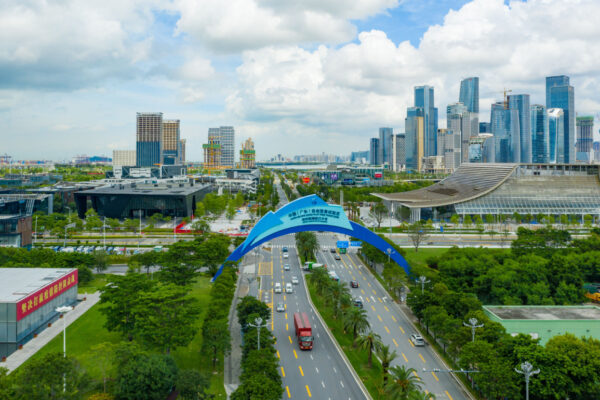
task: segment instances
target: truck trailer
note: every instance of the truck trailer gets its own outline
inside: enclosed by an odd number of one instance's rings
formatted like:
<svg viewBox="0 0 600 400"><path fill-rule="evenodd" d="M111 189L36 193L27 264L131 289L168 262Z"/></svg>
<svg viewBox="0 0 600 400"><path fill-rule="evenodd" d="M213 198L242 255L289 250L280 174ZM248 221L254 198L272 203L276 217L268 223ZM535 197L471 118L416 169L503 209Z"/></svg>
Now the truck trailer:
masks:
<svg viewBox="0 0 600 400"><path fill-rule="evenodd" d="M312 328L310 324L309 318L305 312L299 313L294 313L294 321L295 331L299 347L302 350L312 350L313 346L313 341Z"/></svg>

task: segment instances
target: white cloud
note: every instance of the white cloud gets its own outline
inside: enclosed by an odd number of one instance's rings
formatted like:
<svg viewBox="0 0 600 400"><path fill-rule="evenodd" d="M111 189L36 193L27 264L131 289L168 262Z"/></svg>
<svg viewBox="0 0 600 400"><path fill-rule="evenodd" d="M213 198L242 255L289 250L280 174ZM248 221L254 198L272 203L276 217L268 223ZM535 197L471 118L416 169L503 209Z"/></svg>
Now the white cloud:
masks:
<svg viewBox="0 0 600 400"><path fill-rule="evenodd" d="M209 59L199 57L195 57L188 61L182 66L180 70L181 78L185 80L196 81L203 81L210 78L214 75L214 70Z"/></svg>
<svg viewBox="0 0 600 400"><path fill-rule="evenodd" d="M576 106L579 112L591 113L600 101L600 86L598 62L600 58L600 27L590 16L600 15L600 2L592 0L531 0L527 2L513 1L507 6L503 0L475 0L456 11L450 11L442 24L430 27L417 48L406 41L395 45L382 31L361 32L356 43L350 43L338 48L322 46L312 51L295 46L272 46L244 52L242 65L238 68L239 88L227 99L228 109L238 117L252 121L269 121L282 129L288 124L301 124L311 131L314 126L322 126L320 131L325 137L331 130L345 133L349 138L339 143L340 151L348 151L359 142L362 149L368 146L368 137L375 135L378 127L389 125L402 129L407 107L413 104L413 86L429 83L435 87L436 105L440 110L440 127L444 126L445 107L449 103L458 101L459 81L466 76L480 76L481 120L488 120L490 102L502 99L501 91L506 87L517 93L531 93L533 103L545 103L545 75L569 74L576 93Z"/></svg>
<svg viewBox="0 0 600 400"><path fill-rule="evenodd" d="M356 29L349 19L362 19L382 12L397 5L398 0L302 0L292 1L270 0L205 0L201 2L194 0L175 0L173 8L179 12L181 17L177 24L177 32L188 34L213 50L220 52L235 52L247 49L256 49L271 45L278 45L308 43L339 43L348 41L354 38Z"/></svg>
<svg viewBox="0 0 600 400"><path fill-rule="evenodd" d="M200 89L194 88L192 87L182 88L181 92L184 104L185 103L194 103L199 101L203 99L204 98L204 94L202 90Z"/></svg>

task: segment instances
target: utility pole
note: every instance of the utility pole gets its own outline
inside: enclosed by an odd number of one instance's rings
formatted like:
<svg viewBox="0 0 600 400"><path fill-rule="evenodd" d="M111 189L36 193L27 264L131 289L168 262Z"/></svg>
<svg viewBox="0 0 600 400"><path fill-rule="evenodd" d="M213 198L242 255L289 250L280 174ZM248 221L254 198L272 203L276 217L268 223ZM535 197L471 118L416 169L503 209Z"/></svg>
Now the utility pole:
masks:
<svg viewBox="0 0 600 400"><path fill-rule="evenodd" d="M422 294L424 293L424 286L426 283L430 283L430 280L426 280L428 279L424 276L420 276L416 281L419 285L419 283L421 284Z"/></svg>
<svg viewBox="0 0 600 400"><path fill-rule="evenodd" d="M105 219L106 221L106 217L104 215L103 220L103 250L106 251L106 231L105 233L106 224Z"/></svg>
<svg viewBox="0 0 600 400"><path fill-rule="evenodd" d="M394 209L393 202L390 202L390 214L389 221L390 237L390 241L392 238L392 220L394 213Z"/></svg>
<svg viewBox="0 0 600 400"><path fill-rule="evenodd" d="M260 329L263 327L267 327L268 325L266 322L263 326L262 324L263 320L261 317L258 317L254 319L255 324L249 323L248 324L249 326L257 328L257 334L258 346L258 350L260 350Z"/></svg>
<svg viewBox="0 0 600 400"><path fill-rule="evenodd" d="M139 209L139 227L138 244L138 251L139 253L141 237L142 232L142 228L141 215L142 217L141 209Z"/></svg>
<svg viewBox="0 0 600 400"><path fill-rule="evenodd" d="M63 357L66 358L66 313L73 310L73 307L69 306L62 306L55 309L56 312L60 313L62 318L63 318ZM63 374L63 392L66 392L66 376L67 375Z"/></svg>
<svg viewBox="0 0 600 400"><path fill-rule="evenodd" d="M540 369L533 370L533 366L528 362L527 361L523 363L522 363L520 367L522 368L520 369L515 368L515 371L520 374L524 375L526 386L526 400L529 400L529 381L531 376L539 373Z"/></svg>
<svg viewBox="0 0 600 400"><path fill-rule="evenodd" d="M35 234L33 239L34 241L34 247L35 247L37 236L38 235L37 230L37 221L38 217L36 214L35 221Z"/></svg>
<svg viewBox="0 0 600 400"><path fill-rule="evenodd" d="M176 242L176 213L173 219L173 241Z"/></svg>
<svg viewBox="0 0 600 400"><path fill-rule="evenodd" d="M470 318L468 324L464 322L463 323L464 326L469 327L471 328L472 334L472 342L474 342L475 338L475 330L484 326L484 324L478 324L478 320L475 318Z"/></svg>

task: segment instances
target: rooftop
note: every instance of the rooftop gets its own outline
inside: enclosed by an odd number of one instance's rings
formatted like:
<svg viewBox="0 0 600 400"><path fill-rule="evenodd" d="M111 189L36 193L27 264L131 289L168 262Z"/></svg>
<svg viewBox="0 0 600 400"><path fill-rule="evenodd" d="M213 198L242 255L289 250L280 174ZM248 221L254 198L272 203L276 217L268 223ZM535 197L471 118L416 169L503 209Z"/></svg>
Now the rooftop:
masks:
<svg viewBox="0 0 600 400"><path fill-rule="evenodd" d="M143 184L135 183L133 184L113 184L79 192L80 194L89 195L107 195L111 194L134 195L162 196L185 195L193 194L205 188L205 185L192 184L186 183L152 184Z"/></svg>
<svg viewBox="0 0 600 400"><path fill-rule="evenodd" d="M62 268L58 269L54 268L0 268L0 302L17 302L22 299L75 270L76 269Z"/></svg>
<svg viewBox="0 0 600 400"><path fill-rule="evenodd" d="M593 320L600 320L600 308L593 306L484 306L488 311L503 320Z"/></svg>

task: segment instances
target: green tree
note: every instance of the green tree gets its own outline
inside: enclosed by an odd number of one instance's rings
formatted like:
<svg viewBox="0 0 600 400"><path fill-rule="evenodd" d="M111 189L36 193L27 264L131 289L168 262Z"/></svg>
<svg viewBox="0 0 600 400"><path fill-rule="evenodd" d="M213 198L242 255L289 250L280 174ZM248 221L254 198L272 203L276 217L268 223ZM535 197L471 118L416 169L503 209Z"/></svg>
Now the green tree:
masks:
<svg viewBox="0 0 600 400"><path fill-rule="evenodd" d="M89 230L96 229L102 227L103 224L101 219L98 216L98 215L93 208L90 208L85 214L86 228Z"/></svg>
<svg viewBox="0 0 600 400"><path fill-rule="evenodd" d="M464 216L463 220L463 224L468 227L470 227L471 226L473 222L472 221L471 215L468 214Z"/></svg>
<svg viewBox="0 0 600 400"><path fill-rule="evenodd" d="M204 203L202 202L197 202L196 204L196 208L194 212L194 216L198 218L205 216L206 212Z"/></svg>
<svg viewBox="0 0 600 400"><path fill-rule="evenodd" d="M243 331L246 332L248 328L248 323L254 323L254 318L261 317L265 321L270 320L271 311L269 307L264 303L253 296L247 295L240 300L237 306L237 312L238 320L241 326ZM249 320L249 316L253 316L253 318Z"/></svg>
<svg viewBox="0 0 600 400"><path fill-rule="evenodd" d="M453 225L457 226L459 222L459 216L457 214L453 214L450 219L450 221Z"/></svg>
<svg viewBox="0 0 600 400"><path fill-rule="evenodd" d="M370 217L374 219L377 223L377 227L380 228L381 223L383 219L387 216L388 212L388 211L384 204L380 202L376 202L371 208L369 214Z"/></svg>
<svg viewBox="0 0 600 400"><path fill-rule="evenodd" d="M235 216L237 210L236 209L235 204L233 200L231 200L228 204L226 212L226 216L229 221L233 220L233 219Z"/></svg>
<svg viewBox="0 0 600 400"><path fill-rule="evenodd" d="M108 342L104 342L95 345L90 348L94 365L100 372L102 380L103 386L103 392L106 393L106 388L107 380L115 373L113 363L115 344Z"/></svg>
<svg viewBox="0 0 600 400"><path fill-rule="evenodd" d="M232 395L230 400L279 400L283 392L283 388L274 381L263 375L257 375L251 377L242 383Z"/></svg>
<svg viewBox="0 0 600 400"><path fill-rule="evenodd" d="M426 227L422 221L418 221L408 226L407 230L407 234L412 242L416 252L417 252L421 244L429 238Z"/></svg>
<svg viewBox="0 0 600 400"><path fill-rule="evenodd" d="M383 384L385 386L388 380L388 372L390 365L397 357L396 351L390 351L390 347L386 345L382 345L377 351L377 356L378 356L382 366Z"/></svg>
<svg viewBox="0 0 600 400"><path fill-rule="evenodd" d="M102 250L103 251L98 251L94 252L93 256L94 260L94 269L95 267L97 273L99 273L106 270L108 266L109 261L109 257L107 253L106 252Z"/></svg>
<svg viewBox="0 0 600 400"><path fill-rule="evenodd" d="M295 234L296 246L299 252L305 260L309 260L314 259L314 255L317 250L318 252L318 241L315 232L299 232Z"/></svg>
<svg viewBox="0 0 600 400"><path fill-rule="evenodd" d="M194 369L180 370L178 376L176 383L176 388L179 394L178 398L185 400L204 400L209 398L205 391L210 387L210 382L207 376Z"/></svg>
<svg viewBox="0 0 600 400"><path fill-rule="evenodd" d="M376 351L383 345L381 339L380 335L371 331L363 335L359 336L357 340L357 344L359 348L368 351L368 367L372 369L372 355L374 351Z"/></svg>
<svg viewBox="0 0 600 400"><path fill-rule="evenodd" d="M344 330L352 333L353 335L354 345L356 345L356 340L359 334L363 333L370 328L370 324L368 320L367 313L363 308L352 307L344 313L343 322Z"/></svg>
<svg viewBox="0 0 600 400"><path fill-rule="evenodd" d="M164 400L175 386L178 374L178 370L174 361L170 356L166 355L138 353L118 367L118 370L115 387L115 394L119 399L138 400Z"/></svg>
<svg viewBox="0 0 600 400"><path fill-rule="evenodd" d="M423 384L421 380L415 375L416 370L412 368L407 368L403 366L393 366L389 372L390 378L385 388L386 393L390 398L404 400L408 400L411 393L420 391Z"/></svg>

